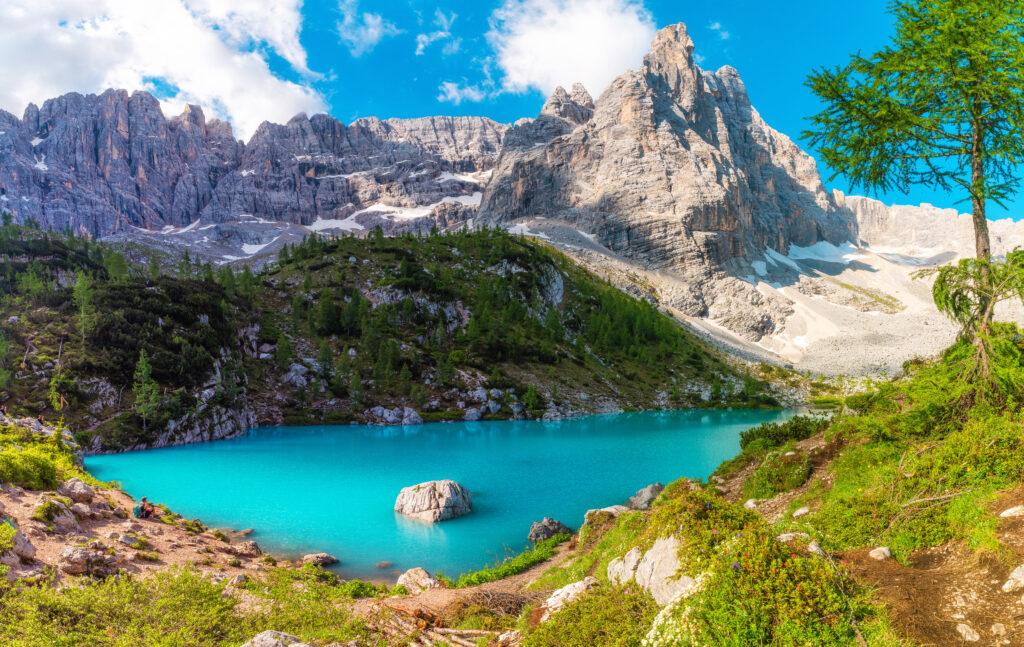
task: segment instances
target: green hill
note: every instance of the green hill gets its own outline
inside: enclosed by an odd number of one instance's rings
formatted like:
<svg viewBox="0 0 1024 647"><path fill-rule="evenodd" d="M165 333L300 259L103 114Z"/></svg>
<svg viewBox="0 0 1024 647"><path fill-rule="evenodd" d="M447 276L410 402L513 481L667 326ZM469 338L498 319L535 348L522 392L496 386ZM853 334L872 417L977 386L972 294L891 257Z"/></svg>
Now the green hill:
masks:
<svg viewBox="0 0 1024 647"><path fill-rule="evenodd" d="M547 245L497 231L421 236L320 239L313 237L283 250L278 261L256 273L182 259L170 274L154 262L145 268L132 266L117 249L105 244L8 225L0 229L0 337L0 397L13 411L64 419L87 451L107 451L221 437L249 424L287 424L461 420L465 418L548 418L621 409L777 405L762 383L739 372L650 303L634 299L593 276ZM156 387L155 412L143 419L134 374L141 352L146 353Z"/></svg>

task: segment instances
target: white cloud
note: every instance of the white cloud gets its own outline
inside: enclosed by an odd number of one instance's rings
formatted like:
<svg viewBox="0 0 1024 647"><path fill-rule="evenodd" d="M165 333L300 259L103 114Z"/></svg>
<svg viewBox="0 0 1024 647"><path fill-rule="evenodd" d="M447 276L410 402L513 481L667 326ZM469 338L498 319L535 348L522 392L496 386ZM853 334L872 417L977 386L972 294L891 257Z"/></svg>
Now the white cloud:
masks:
<svg viewBox="0 0 1024 647"><path fill-rule="evenodd" d="M195 15L221 30L231 43L241 48L264 42L297 70L312 75L307 65L307 54L299 39L302 25L301 10L304 0L277 0L270 2L263 0L186 0L187 5Z"/></svg>
<svg viewBox="0 0 1024 647"><path fill-rule="evenodd" d="M337 23L337 31L342 41L347 45L352 56L357 58L373 49L383 38L396 35L402 32L395 25L376 14L365 12L360 15L358 11L358 0L339 0L338 9L341 18Z"/></svg>
<svg viewBox="0 0 1024 647"><path fill-rule="evenodd" d="M454 13L447 15L442 12L441 9L436 9L434 23L438 30L431 32L418 34L416 38L417 47L415 53L418 56L424 54L426 48L431 44L437 41L452 39L451 27L456 17ZM461 39L455 39L448 42L445 46L443 51L445 55L457 52L461 43Z"/></svg>
<svg viewBox="0 0 1024 647"><path fill-rule="evenodd" d="M721 40L727 40L731 37L729 31L725 31L721 23L716 20L708 25L708 29L717 34Z"/></svg>
<svg viewBox="0 0 1024 647"><path fill-rule="evenodd" d="M464 101L473 102L478 102L484 99L488 93L478 85L462 85L452 82L443 82L439 88L440 92L437 99L442 102L449 102L458 105Z"/></svg>
<svg viewBox="0 0 1024 647"><path fill-rule="evenodd" d="M280 3L268 8L254 0L130 0L3 0L0 4L0 60L4 60L4 73L0 88L0 107L18 113L27 105L71 91L90 93L112 88L160 90L165 112L178 113L186 102L202 105L208 116L229 119L240 137L248 137L263 119L283 121L300 111L317 112L326 109L323 99L307 82L297 83L277 78L268 67L265 49L273 50L302 74L310 74L299 38L301 0Z"/></svg>
<svg viewBox="0 0 1024 647"><path fill-rule="evenodd" d="M502 82L504 91L520 92L535 88L548 95L557 85L568 86L577 81L581 82L597 97L615 77L628 69L637 67L648 50L655 32L654 19L638 0L505 0L504 4L492 14L490 31L486 34L496 54L496 63L504 75Z"/></svg>

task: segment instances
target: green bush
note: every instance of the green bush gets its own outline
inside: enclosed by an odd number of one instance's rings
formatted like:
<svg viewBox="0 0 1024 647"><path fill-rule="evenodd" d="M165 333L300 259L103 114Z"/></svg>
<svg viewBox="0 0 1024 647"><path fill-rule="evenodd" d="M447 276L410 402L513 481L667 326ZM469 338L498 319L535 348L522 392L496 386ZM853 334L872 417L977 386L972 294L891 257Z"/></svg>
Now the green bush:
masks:
<svg viewBox="0 0 1024 647"><path fill-rule="evenodd" d="M706 563L715 553L718 546L760 519L757 514L740 506L726 502L711 491L699 489L684 479L669 485L656 502L644 532L635 545L648 549L659 537L676 536L680 542L679 554L683 573L693 575L703 570Z"/></svg>
<svg viewBox="0 0 1024 647"><path fill-rule="evenodd" d="M57 468L53 459L40 449L30 448L23 450L12 448L6 448L0 451L0 482L14 484L32 490L54 489L58 486Z"/></svg>
<svg viewBox="0 0 1024 647"><path fill-rule="evenodd" d="M525 636L524 647L589 647L604 646L639 647L658 611L658 607L648 592L637 586L617 586L604 583L552 615L550 620Z"/></svg>
<svg viewBox="0 0 1024 647"><path fill-rule="evenodd" d="M3 555L9 551L14 547L14 538L17 532L17 530L6 522L0 521L0 555Z"/></svg>
<svg viewBox="0 0 1024 647"><path fill-rule="evenodd" d="M743 497L749 498L767 499L796 488L804 484L811 474L812 466L808 456L791 449L787 451L783 449L769 453L761 464L743 484Z"/></svg>
<svg viewBox="0 0 1024 647"><path fill-rule="evenodd" d="M98 582L60 588L18 586L0 578L0 644L22 647L41 645L116 647L134 647L138 645L236 647L268 627L298 635L311 642L324 643L366 638L367 632L362 621L354 620L348 611L335 605L338 594L336 587L311 581L300 588L293 587L293 579L275 571L267 574L266 580L247 588L257 601L251 609L241 609L235 596L222 596L224 585L212 583L195 570L174 567L154 572L143 579L111 578Z"/></svg>
<svg viewBox="0 0 1024 647"><path fill-rule="evenodd" d="M745 449L754 442L759 440L766 441L762 447L766 448L780 446L788 442L804 440L824 430L829 424L829 419L820 417L798 415L787 421L779 423L767 422L741 433L740 438L741 449Z"/></svg>
<svg viewBox="0 0 1024 647"><path fill-rule="evenodd" d="M853 589L853 583L846 572L815 556L797 556L785 545L775 540L766 526L759 525L742 532L734 533L715 555L698 592L668 608L652 631L650 647L714 645L718 647L746 647L753 645L844 647L855 644L854 629L850 622L850 610L842 588ZM863 615L864 609L858 608L859 615Z"/></svg>

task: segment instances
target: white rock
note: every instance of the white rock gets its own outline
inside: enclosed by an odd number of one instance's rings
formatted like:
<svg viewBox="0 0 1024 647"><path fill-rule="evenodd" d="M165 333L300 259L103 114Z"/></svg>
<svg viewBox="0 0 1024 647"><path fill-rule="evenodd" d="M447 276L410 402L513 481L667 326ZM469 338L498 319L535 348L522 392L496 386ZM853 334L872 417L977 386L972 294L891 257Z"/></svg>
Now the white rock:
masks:
<svg viewBox="0 0 1024 647"><path fill-rule="evenodd" d="M1015 506L1003 511L1000 515L1001 518L1006 518L1024 516L1024 505L1020 506Z"/></svg>
<svg viewBox="0 0 1024 647"><path fill-rule="evenodd" d="M805 516L810 513L810 508L805 506L799 508L793 512L792 517L795 518L799 518Z"/></svg>
<svg viewBox="0 0 1024 647"><path fill-rule="evenodd" d="M809 552L820 557L824 557L825 553L816 539L809 543L807 548Z"/></svg>
<svg viewBox="0 0 1024 647"><path fill-rule="evenodd" d="M396 585L405 587L411 594L417 594L425 590L433 588L437 588L441 586L440 582L421 567L418 567L405 571L398 579Z"/></svg>
<svg viewBox="0 0 1024 647"><path fill-rule="evenodd" d="M587 591L596 587L599 585L598 579L588 575L584 580L572 583L554 591L542 605L543 613L539 621L543 623L550 619L551 615L563 608L565 605L574 601Z"/></svg>
<svg viewBox="0 0 1024 647"><path fill-rule="evenodd" d="M810 539L810 535L806 533L800 532L789 532L787 533L783 533L776 537L777 541L784 543L788 543L795 540L800 539L806 540Z"/></svg>
<svg viewBox="0 0 1024 647"><path fill-rule="evenodd" d="M311 647L306 643L302 642L295 636L281 632L275 631L264 631L242 645L241 647Z"/></svg>
<svg viewBox="0 0 1024 647"><path fill-rule="evenodd" d="M337 558L327 553L319 552L321 553L316 553L304 555L302 559L303 563L319 566L323 566L335 564L339 562Z"/></svg>
<svg viewBox="0 0 1024 647"><path fill-rule="evenodd" d="M87 503L91 501L94 495L93 489L76 477L62 483L58 490L58 494L65 496L78 503Z"/></svg>
<svg viewBox="0 0 1024 647"><path fill-rule="evenodd" d="M654 546L644 554L637 567L635 577L637 584L649 590L656 602L660 605L665 605L674 597L693 587L697 583L693 578L683 575L676 577L681 565L678 557L679 541L674 537L656 539Z"/></svg>
<svg viewBox="0 0 1024 647"><path fill-rule="evenodd" d="M980 640L980 636L973 628L966 624L962 623L959 623L956 628L957 632L962 636L963 640L970 642L975 642Z"/></svg>
<svg viewBox="0 0 1024 647"><path fill-rule="evenodd" d="M1008 579L1002 587L1002 591L1009 593L1015 592L1024 589L1024 564L1012 571Z"/></svg>
<svg viewBox="0 0 1024 647"><path fill-rule="evenodd" d="M892 556L891 550L887 547L878 547L869 552L869 557L876 560L881 561L891 558Z"/></svg>
<svg viewBox="0 0 1024 647"><path fill-rule="evenodd" d="M743 506L747 509L751 509L751 510L756 508L760 500L751 498L744 502Z"/></svg>
<svg viewBox="0 0 1024 647"><path fill-rule="evenodd" d="M623 585L632 579L643 555L639 547L634 547L623 556L613 559L609 564L607 568L607 576L609 580L616 584Z"/></svg>
<svg viewBox="0 0 1024 647"><path fill-rule="evenodd" d="M396 499L394 511L409 517L432 523L458 517L469 513L472 509L471 495L466 488L452 480L431 481L403 488Z"/></svg>

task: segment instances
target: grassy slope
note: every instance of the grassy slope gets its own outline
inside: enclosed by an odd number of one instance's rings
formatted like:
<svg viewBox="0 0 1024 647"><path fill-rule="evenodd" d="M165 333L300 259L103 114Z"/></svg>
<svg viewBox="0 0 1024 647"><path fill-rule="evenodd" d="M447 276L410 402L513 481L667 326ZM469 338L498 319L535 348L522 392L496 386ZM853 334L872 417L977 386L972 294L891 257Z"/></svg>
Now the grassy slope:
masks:
<svg viewBox="0 0 1024 647"><path fill-rule="evenodd" d="M255 275L179 263L174 275L129 266L108 246L11 226L0 229L0 400L19 413L63 418L84 445L114 450L152 442L170 421L253 404L264 422L304 423L361 420L374 405L414 407L428 420L461 419L468 392L480 386L504 390L497 417L510 417L518 402L528 406L527 416L540 416L552 404L567 413L619 408L773 405L762 384L726 365L715 352L646 303L624 295L544 245L494 231L440 236L307 241L265 272ZM135 412L132 378L140 349L148 353L161 394L159 412L145 423ZM282 377L296 360L310 368L304 388L283 381ZM81 273L90 277L85 317L74 288ZM259 360L258 346L271 345L269 356Z"/></svg>
<svg viewBox="0 0 1024 647"><path fill-rule="evenodd" d="M655 644L778 645L849 645L859 632L868 645L910 645L912 640L956 642L960 637L944 616L931 627L927 615L893 616L872 589L875 581L887 582L886 602L937 594L914 589L914 569L867 559L866 549L889 545L899 564L913 564L919 555L928 563L943 563L950 590L928 604L946 604L944 595L981 593L961 618L985 634L992 619L1003 614L1000 584L1024 556L1013 533L1003 532L997 513L1017 499L1024 472L1024 433L1021 422L1024 351L1019 333L1007 325L994 337L994 376L988 384L963 379L975 366L970 344L953 346L937 363L909 366L903 379L877 385L873 391L852 397L828 420L798 418L783 424L767 424L744 433L741 454L721 466L711 480L735 498L733 504L718 497L711 486L675 482L648 513L626 513L614 521L597 519L581 531L575 553L534 583L537 588L559 587L589 574L604 578L608 562L634 546L647 547L655 537L674 534L682 540L683 573L693 576L705 572L709 583L685 603L665 611ZM747 496L778 497L783 514L772 524L739 505ZM592 636L602 632L603 612L595 608L564 631L585 625ZM856 561L856 576L839 557L818 558L806 549L812 538L830 555L844 555ZM786 545L774 538L785 531L809 534ZM539 630L526 644L556 645ZM811 513L795 520L788 514L805 505ZM772 500L757 509L780 510ZM1015 631L1006 609L1006 630ZM807 461L818 465L811 477Z"/></svg>

